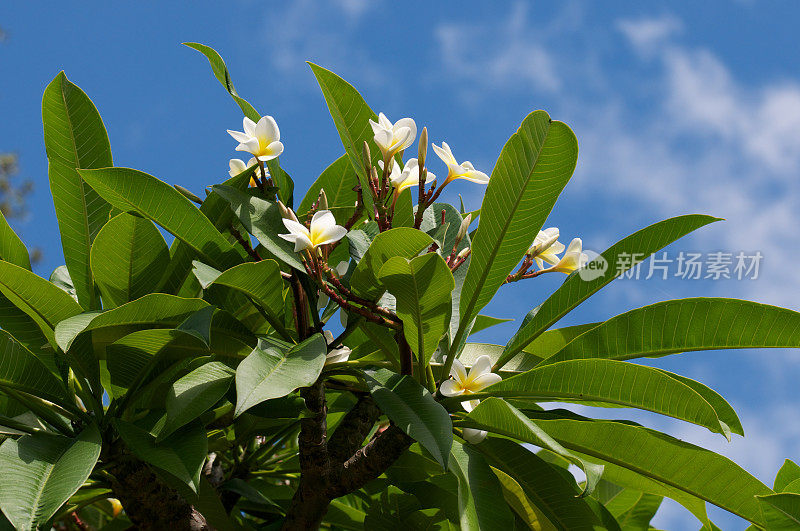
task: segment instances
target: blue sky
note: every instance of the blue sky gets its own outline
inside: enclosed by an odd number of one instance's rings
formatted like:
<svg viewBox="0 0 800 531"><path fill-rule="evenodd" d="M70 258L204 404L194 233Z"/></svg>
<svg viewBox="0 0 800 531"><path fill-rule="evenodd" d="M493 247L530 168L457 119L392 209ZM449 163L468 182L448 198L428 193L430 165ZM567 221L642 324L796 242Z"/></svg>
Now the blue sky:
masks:
<svg viewBox="0 0 800 531"><path fill-rule="evenodd" d="M107 124L116 165L137 168L200 193L204 186L224 179L235 144L224 130L240 128L241 116L200 55L179 43L196 40L214 46L225 57L239 93L279 122L286 150L281 160L302 191L343 149L305 59L334 70L358 87L373 108L395 120L407 115L428 128L432 141L446 140L457 154L489 173L503 144L528 112L541 108L574 127L581 150L577 171L547 224L560 227L564 241L579 235L587 248L599 251L642 226L675 215L698 212L727 218L668 248L672 257L681 251L762 252L759 280L697 281L678 279L622 280L606 288L562 324L600 320L657 300L694 295L742 297L799 309L800 280L795 273L800 244L800 56L795 34L800 4L784 1L634 3L564 2L403 2L348 0L277 2L243 0L236 2L40 3L4 2L0 7L0 23L9 37L0 47L0 63L5 81L0 88L0 149L19 153L22 174L36 182L29 219L16 225L26 242L45 250L38 272L46 276L63 261L48 187L40 115L41 94L46 85L61 69L91 96ZM800 413L789 405L800 370L800 356L794 351L692 353L659 361L658 365L708 383L739 410L748 437L731 442L676 422L635 414L633 418L729 455L769 484L784 457L800 458ZM486 309L489 314L519 319L562 281L544 277L501 291L501 299ZM469 207L478 207L483 189L466 182L451 187L451 200L461 193ZM682 511L669 505L657 521L664 528L692 527ZM516 328L514 324L483 333L482 340L500 342ZM724 529L744 528L743 523L720 516Z"/></svg>

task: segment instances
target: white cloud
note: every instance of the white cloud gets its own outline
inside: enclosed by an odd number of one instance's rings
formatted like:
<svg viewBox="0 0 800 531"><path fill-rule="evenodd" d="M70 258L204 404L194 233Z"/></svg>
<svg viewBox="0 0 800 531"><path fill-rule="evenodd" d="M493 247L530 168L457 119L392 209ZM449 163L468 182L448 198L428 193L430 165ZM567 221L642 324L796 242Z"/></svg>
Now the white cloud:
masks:
<svg viewBox="0 0 800 531"><path fill-rule="evenodd" d="M480 91L486 88L523 89L530 87L550 92L561 88L561 82L552 58L542 42L528 16L528 5L518 1L512 8L507 18L497 26L488 27L479 23L447 23L439 25L436 30L442 60L449 76L458 82L468 81L470 91ZM466 91L466 86L462 84L461 89Z"/></svg>
<svg viewBox="0 0 800 531"><path fill-rule="evenodd" d="M708 50L690 50L682 47L670 46L663 50L663 59L668 90L668 107L683 128L696 128L701 132L713 135L743 150L757 162L762 163L772 170L786 174L796 171L800 165L800 84L793 82L772 83L754 87L749 87L735 81L726 66Z"/></svg>
<svg viewBox="0 0 800 531"><path fill-rule="evenodd" d="M523 19L528 14L517 5L508 19L471 26L450 24L440 40L442 63L454 77L477 82L480 90L494 98L514 96L519 80L481 82L476 70L490 71L523 45L536 50L535 56L546 57L561 88L552 92L554 117L565 120L576 131L581 151L570 194L582 196L579 205L594 204L605 212L619 212L619 219L656 219L687 213L706 213L726 218L725 222L703 229L683 243L685 250L730 251L761 251L765 256L759 281L719 283L709 289L721 296L749 298L800 309L796 294L800 291L800 278L795 273L800 257L797 229L800 219L800 79L767 80L741 77L712 50L687 45L678 40L684 25L673 16L620 20L616 26L642 62L625 65L624 79L610 77L619 51L602 49L603 35L588 38L582 49L565 49L544 37L549 28L536 28L537 39L509 32L513 19ZM729 456L769 485L784 457L800 457L800 415L774 399L782 394L770 391L797 376L797 354L783 350L763 354L747 393L763 390L762 409L739 408L747 436L727 443L723 438L670 419L644 423ZM666 528L693 528L697 523L681 509L668 505L657 520ZM596 52L600 68L566 68ZM586 229L606 238L607 227L594 229L587 214ZM621 222L612 230L631 228L630 222ZM590 34L598 28L584 23L583 31ZM469 27L471 39L456 38ZM648 296L660 286L647 285ZM631 417L613 409L609 415Z"/></svg>
<svg viewBox="0 0 800 531"><path fill-rule="evenodd" d="M363 0L330 0L323 2L312 0L298 0L285 3L282 9L272 12L266 21L264 35L264 54L270 64L270 74L280 76L286 86L296 86L285 82L289 79L299 78L312 84L305 62L309 60L329 68L333 68L343 76L351 72L358 72L360 83L380 86L385 85L383 68L371 55L368 48L356 45L359 33L365 31L367 15L380 7L380 2Z"/></svg>
<svg viewBox="0 0 800 531"><path fill-rule="evenodd" d="M636 19L624 19L617 22L617 27L628 39L634 46L638 52L645 56L649 56L651 54L668 39L683 30L683 25L681 21L675 17L670 15L665 15L660 17L654 18L648 17Z"/></svg>

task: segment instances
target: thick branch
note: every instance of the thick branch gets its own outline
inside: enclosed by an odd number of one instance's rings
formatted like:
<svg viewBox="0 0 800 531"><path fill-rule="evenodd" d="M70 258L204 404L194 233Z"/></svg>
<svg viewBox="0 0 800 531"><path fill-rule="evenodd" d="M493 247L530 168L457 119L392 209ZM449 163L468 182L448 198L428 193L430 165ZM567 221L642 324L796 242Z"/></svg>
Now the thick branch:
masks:
<svg viewBox="0 0 800 531"><path fill-rule="evenodd" d="M339 424L328 442L329 453L332 463L342 464L361 448L362 444L380 415L380 410L375 404L370 395L362 395L356 403Z"/></svg>
<svg viewBox="0 0 800 531"><path fill-rule="evenodd" d="M137 529L146 530L169 529L175 531L195 531L211 529L206 522L205 518L176 492L165 485L147 465L130 455L126 455L108 470L113 475L112 488L115 497L120 500L128 517Z"/></svg>
<svg viewBox="0 0 800 531"><path fill-rule="evenodd" d="M327 426L326 420L327 412L323 381L319 380L310 387L303 389L301 393L308 409L312 412L312 416L301 419L301 430L298 438L301 479L283 524L283 530L296 530L317 529L327 510L330 500L325 494L326 486L330 473L330 463L328 455L326 436Z"/></svg>
<svg viewBox="0 0 800 531"><path fill-rule="evenodd" d="M381 475L414 441L395 425L391 425L374 438L365 446L357 451L352 457L345 462L328 489L327 495L331 499L345 495L361 488L370 481Z"/></svg>

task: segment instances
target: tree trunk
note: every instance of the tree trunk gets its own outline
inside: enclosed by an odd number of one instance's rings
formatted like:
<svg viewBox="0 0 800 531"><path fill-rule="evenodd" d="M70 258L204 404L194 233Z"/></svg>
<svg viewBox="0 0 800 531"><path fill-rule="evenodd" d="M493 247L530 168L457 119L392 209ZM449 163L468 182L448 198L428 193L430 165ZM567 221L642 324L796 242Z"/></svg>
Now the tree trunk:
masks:
<svg viewBox="0 0 800 531"><path fill-rule="evenodd" d="M112 488L114 495L122 504L126 514L137 529L146 530L193 531L211 530L204 517L175 491L164 484L146 464L126 454L118 463L109 468L109 472L113 475Z"/></svg>

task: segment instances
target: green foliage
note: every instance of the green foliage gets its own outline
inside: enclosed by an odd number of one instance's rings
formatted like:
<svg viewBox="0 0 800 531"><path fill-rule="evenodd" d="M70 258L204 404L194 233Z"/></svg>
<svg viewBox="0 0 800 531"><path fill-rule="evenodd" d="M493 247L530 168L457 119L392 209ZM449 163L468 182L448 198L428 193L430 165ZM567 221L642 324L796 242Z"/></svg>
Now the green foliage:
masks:
<svg viewBox="0 0 800 531"><path fill-rule="evenodd" d="M422 147L414 144L408 119L386 125L351 84L322 67L311 65L346 153L326 167L293 211L294 183L275 157L265 162L271 179L249 188L256 166L208 188L203 200L138 170L113 167L106 129L90 99L61 72L44 91L43 116L50 179L66 261L47 280L33 273L27 248L0 215L0 463L6 474L0 485L0 529L73 529L78 521L103 529L148 528L285 529L647 529L665 497L689 509L705 529L717 529L705 511L708 502L751 522L754 529L795 529L800 521L800 467L787 459L771 489L724 456L625 420L597 420L552 407L551 403L637 408L696 424L729 438L745 433L737 414L721 395L699 382L635 360L701 350L800 346L798 312L744 300L691 298L661 302L598 322L553 328L558 321L616 277L623 254L628 267L717 218L693 213L654 223L611 246L594 263L535 269L535 239L576 167L577 142L569 127L538 110L528 115L500 153L480 209L470 213L439 198L454 179L486 180L480 171L457 161L431 185L414 182L411 153L431 167L426 129ZM559 271L573 273L524 318L507 345L467 342L471 334L511 319L479 314L503 286ZM207 58L215 76L249 119L261 119L254 106L237 94L221 55L203 44L186 43ZM405 165L405 174L379 168L383 149L388 163ZM297 139L283 139L289 156L297 156ZM580 467L586 478L578 483L569 468ZM176 237L168 247L162 230ZM573 270L590 267L594 277Z"/></svg>
<svg viewBox="0 0 800 531"><path fill-rule="evenodd" d="M95 309L100 308L93 283L90 265L90 252L93 240L108 219L111 207L79 174L78 169L105 168L113 165L109 140L103 123L97 110L87 95L60 72L45 90L42 102L42 116L44 127L45 145L49 162L48 173L60 230L65 260L79 300L85 309Z"/></svg>

